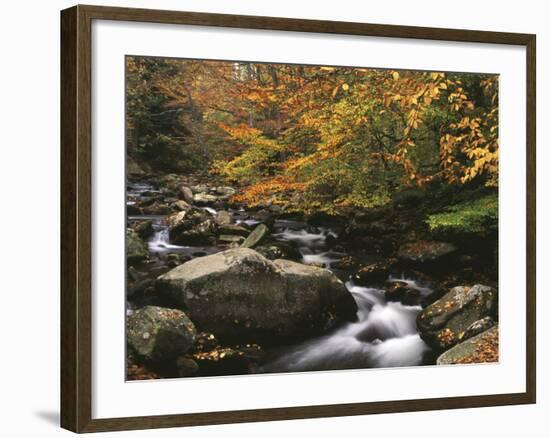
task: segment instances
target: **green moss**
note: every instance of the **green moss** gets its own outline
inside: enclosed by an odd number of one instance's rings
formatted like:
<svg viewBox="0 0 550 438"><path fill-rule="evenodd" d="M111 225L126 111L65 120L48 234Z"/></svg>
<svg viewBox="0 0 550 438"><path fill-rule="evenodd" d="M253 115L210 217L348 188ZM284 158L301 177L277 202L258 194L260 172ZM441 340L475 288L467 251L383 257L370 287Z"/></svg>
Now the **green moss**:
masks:
<svg viewBox="0 0 550 438"><path fill-rule="evenodd" d="M490 231L496 229L498 221L498 198L497 194L491 194L475 200L460 203L447 208L444 212L430 215L427 217L426 222L432 231L452 231L474 233L485 233Z"/></svg>

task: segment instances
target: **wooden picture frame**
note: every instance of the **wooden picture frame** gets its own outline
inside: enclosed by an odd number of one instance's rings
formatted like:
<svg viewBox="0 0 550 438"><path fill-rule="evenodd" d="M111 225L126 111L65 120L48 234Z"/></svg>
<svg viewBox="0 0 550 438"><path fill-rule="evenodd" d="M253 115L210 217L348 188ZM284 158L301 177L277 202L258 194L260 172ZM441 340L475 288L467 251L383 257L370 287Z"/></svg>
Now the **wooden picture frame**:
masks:
<svg viewBox="0 0 550 438"><path fill-rule="evenodd" d="M536 128L536 79L535 75L536 35L525 34L309 20L281 18L88 6L78 6L62 11L61 16L61 426L75 432L90 432L248 422L374 414L536 403L536 340L535 229L536 207L535 203L536 165L535 150ZM526 303L527 309L526 332L526 392L518 393L326 405L169 415L92 419L92 303L91 274L92 220L91 210L92 194L91 118L92 96L91 86L92 52L91 24L93 20L106 20L288 31L461 42L470 42L524 46L526 50L526 97L527 190Z"/></svg>

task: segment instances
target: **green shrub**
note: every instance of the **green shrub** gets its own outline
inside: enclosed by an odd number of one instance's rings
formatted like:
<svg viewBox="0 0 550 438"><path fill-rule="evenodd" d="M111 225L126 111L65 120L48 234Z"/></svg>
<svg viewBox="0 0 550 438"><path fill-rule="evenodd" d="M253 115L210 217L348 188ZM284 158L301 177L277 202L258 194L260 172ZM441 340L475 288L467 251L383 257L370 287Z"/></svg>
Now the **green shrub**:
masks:
<svg viewBox="0 0 550 438"><path fill-rule="evenodd" d="M426 221L431 231L450 231L483 234L487 233L496 229L498 222L498 194L491 194L475 200L459 203L447 208L444 212L430 215L427 217Z"/></svg>

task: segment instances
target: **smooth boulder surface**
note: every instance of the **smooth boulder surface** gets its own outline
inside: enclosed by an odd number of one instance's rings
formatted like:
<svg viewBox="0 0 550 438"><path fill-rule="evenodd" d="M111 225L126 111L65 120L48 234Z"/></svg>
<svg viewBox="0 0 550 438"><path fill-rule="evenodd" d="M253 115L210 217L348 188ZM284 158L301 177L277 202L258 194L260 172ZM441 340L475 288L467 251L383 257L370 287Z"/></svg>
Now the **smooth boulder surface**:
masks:
<svg viewBox="0 0 550 438"><path fill-rule="evenodd" d="M341 281L331 271L286 260L271 261L252 249L237 248L189 261L159 277L156 282L156 291L185 311L201 330L212 332L219 337L243 342L266 341L278 342L287 339L304 338L322 333L341 321L355 319L357 308L354 300Z"/></svg>
<svg viewBox="0 0 550 438"><path fill-rule="evenodd" d="M241 245L241 247L246 248L253 248L260 244L267 236L269 234L269 230L267 226L263 224L260 224L250 233L246 239Z"/></svg>
<svg viewBox="0 0 550 438"><path fill-rule="evenodd" d="M499 335L498 324L491 328L477 335L456 345L439 356L437 360L437 365L463 364L472 363L497 362L499 355Z"/></svg>
<svg viewBox="0 0 550 438"><path fill-rule="evenodd" d="M466 332L472 324L488 316L495 319L498 311L498 298L496 290L488 286L478 284L471 287L461 286L455 287L441 298L425 308L417 317L417 326L421 336L429 345L438 350L445 350L451 348L463 339Z"/></svg>
<svg viewBox="0 0 550 438"><path fill-rule="evenodd" d="M193 204L194 198L192 190L187 186L183 184L180 184L177 188L177 194L180 200L182 200L189 204Z"/></svg>
<svg viewBox="0 0 550 438"><path fill-rule="evenodd" d="M146 306L136 311L127 317L127 341L131 350L146 360L153 361L160 361L174 358L184 353L195 344L196 330L194 325L184 312L179 310L153 306Z"/></svg>

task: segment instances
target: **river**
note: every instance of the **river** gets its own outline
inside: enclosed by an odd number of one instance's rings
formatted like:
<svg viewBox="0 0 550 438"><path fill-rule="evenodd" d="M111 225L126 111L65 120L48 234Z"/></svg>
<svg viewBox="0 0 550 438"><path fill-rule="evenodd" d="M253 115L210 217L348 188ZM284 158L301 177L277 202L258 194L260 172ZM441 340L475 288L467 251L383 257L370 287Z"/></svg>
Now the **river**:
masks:
<svg viewBox="0 0 550 438"><path fill-rule="evenodd" d="M338 233L329 226L312 227L302 221L285 218L275 220L272 226L273 236L276 240L292 244L300 253L302 263L322 266L332 271L345 282L345 286L352 295L357 305L357 320L340 326L325 335L293 345L268 349L265 362L260 365L256 372L287 372L321 370L384 367L413 366L433 363L433 356L430 349L419 336L416 326L416 318L422 307L387 301L381 285L361 286L354 284L348 273L333 267L336 262L350 253L346 250L342 251L341 244L337 250L327 243L327 237L338 239ZM176 253L191 258L211 254L228 248L219 246L201 247L178 246L170 242L165 217L160 215L152 216L128 216L129 220L152 219L154 232L147 242L150 254ZM428 296L433 290L418 279L409 277L400 272L394 272L387 281L399 280L418 290L421 296ZM240 223L252 227L260 222L250 218L248 211L226 209L231 212L236 224ZM145 183L129 185L128 194L129 202L154 189ZM139 303L128 302L128 309L139 307ZM202 207L215 215L216 211L210 207Z"/></svg>

